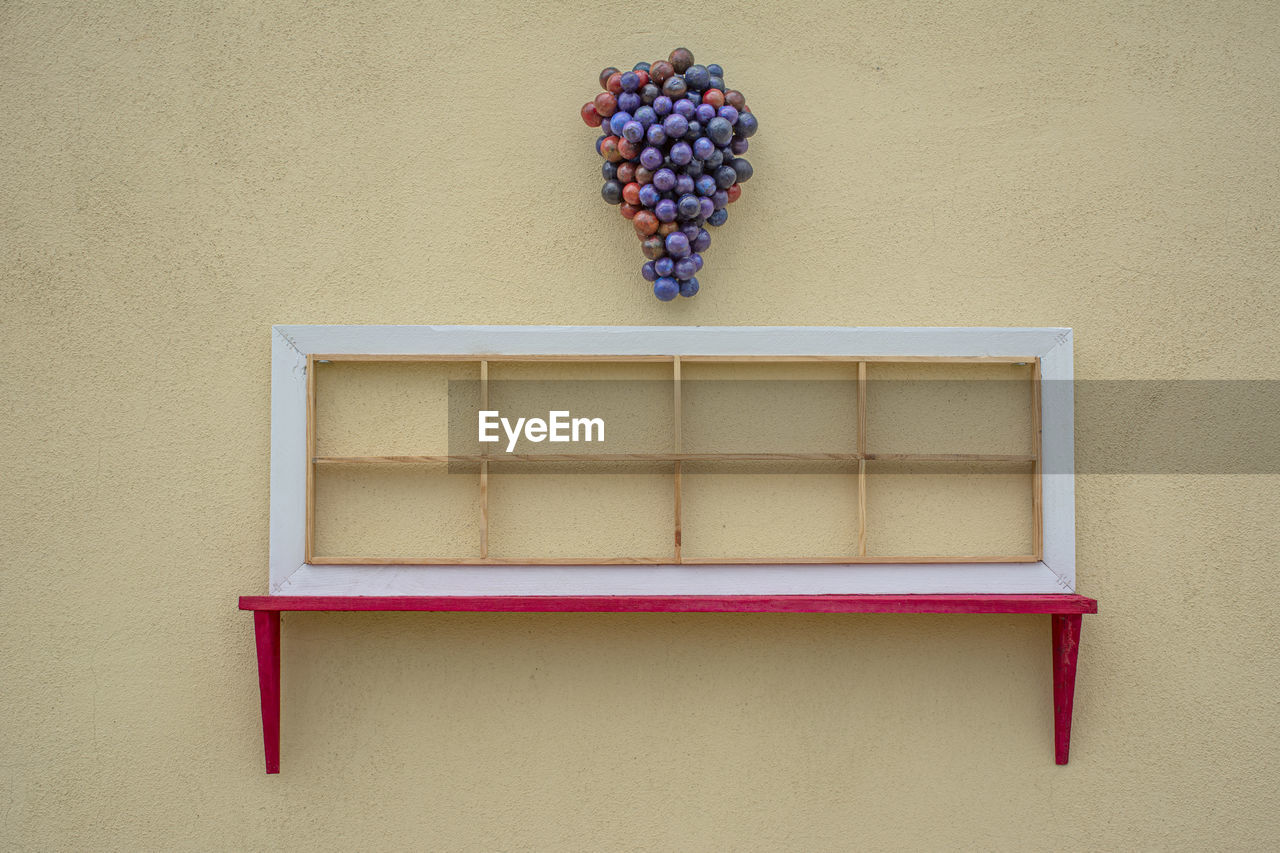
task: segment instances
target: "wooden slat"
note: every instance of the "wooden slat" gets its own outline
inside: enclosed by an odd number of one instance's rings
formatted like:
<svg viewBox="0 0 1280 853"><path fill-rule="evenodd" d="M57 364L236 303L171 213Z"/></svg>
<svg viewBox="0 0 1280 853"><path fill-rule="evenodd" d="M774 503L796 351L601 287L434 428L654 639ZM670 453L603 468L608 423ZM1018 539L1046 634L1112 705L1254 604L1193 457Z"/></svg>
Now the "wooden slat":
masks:
<svg viewBox="0 0 1280 853"><path fill-rule="evenodd" d="M685 558L684 563L690 565L807 565L852 564L972 563L1034 563L1039 559L1033 555L999 555L987 556L957 555L900 556L873 555L875 556L774 557Z"/></svg>
<svg viewBox="0 0 1280 853"><path fill-rule="evenodd" d="M1038 560L1043 558L1043 533L1044 529L1043 506L1042 450L1041 423L1041 394L1042 390L1040 357L1034 359L1031 389L1032 440L1033 467L1032 480L1033 550Z"/></svg>
<svg viewBox="0 0 1280 853"><path fill-rule="evenodd" d="M481 515L480 552L481 558L489 558L489 540L488 461L482 461L480 472L480 497ZM480 360L480 410L487 410L489 406L488 360ZM482 456L488 457L488 445L484 444L482 448Z"/></svg>
<svg viewBox="0 0 1280 853"><path fill-rule="evenodd" d="M681 359L678 355L673 360L673 432L674 450L678 455L682 450L682 392ZM673 467L674 473L674 559L677 564L682 563L682 460L676 460Z"/></svg>
<svg viewBox="0 0 1280 853"><path fill-rule="evenodd" d="M920 363L1025 363L1032 359L1028 356L879 356L857 355L691 355L685 354L680 357L689 363L809 363L834 362Z"/></svg>
<svg viewBox="0 0 1280 853"><path fill-rule="evenodd" d="M351 565L356 566L399 565L448 566L491 566L514 565L547 566L589 565L663 565L672 563L670 557L608 557L568 558L466 558L450 559L437 557L379 557L357 556L327 556L315 558L309 562L313 565Z"/></svg>
<svg viewBox="0 0 1280 853"><path fill-rule="evenodd" d="M673 357L669 354L605 355L568 354L540 354L526 355L483 353L469 354L318 354L314 356L320 362L474 362L478 361L501 362L589 362L608 363L641 362L657 363L668 362Z"/></svg>
<svg viewBox="0 0 1280 853"><path fill-rule="evenodd" d="M866 361L860 361L858 366L857 409L857 426L856 445L858 454L865 457L867 450L867 365Z"/></svg>
<svg viewBox="0 0 1280 853"><path fill-rule="evenodd" d="M346 457L316 457L316 464L408 464L502 462L506 461L521 462L694 462L805 461L855 462L859 459L858 454L848 453L673 453L627 453L561 454L557 453L527 454L505 453L493 456L473 455L354 456ZM920 459L933 458L923 454Z"/></svg>
<svg viewBox="0 0 1280 853"><path fill-rule="evenodd" d="M314 558L309 562L313 565L394 565L457 566L512 565L545 566L576 565L662 565L673 564L669 557L514 558L467 558L449 559L437 557L399 557L327 556ZM946 563L1033 563L1039 561L1035 555L1005 555L983 556L961 555L894 556L876 555L870 556L762 557L684 558L682 565L827 565L850 564L923 564Z"/></svg>
<svg viewBox="0 0 1280 853"><path fill-rule="evenodd" d="M323 362L472 362L483 360L494 362L592 362L607 363L640 362L659 363L671 361L675 354L590 355L586 354L508 354L486 353L460 354L391 354L337 353L333 354L314 354L315 360ZM885 356L863 355L695 355L681 354L681 358L687 363L811 363L834 362L935 363L1028 363L1034 359L1030 356Z"/></svg>
<svg viewBox="0 0 1280 853"><path fill-rule="evenodd" d="M906 453L868 454L862 456L856 453L763 453L705 452L699 453L513 454L504 454L500 456L472 455L428 455L315 457L313 461L320 465L369 464L433 464L499 462L505 461L522 462L749 462L806 461L855 462L864 459L878 461L1027 463L1036 462L1035 456L1018 454L940 454Z"/></svg>
<svg viewBox="0 0 1280 853"><path fill-rule="evenodd" d="M858 555L863 558L867 551L867 497L866 460L859 460L858 467L858 519L857 542Z"/></svg>
<svg viewBox="0 0 1280 853"><path fill-rule="evenodd" d="M1023 454L988 454L966 453L870 453L865 455L865 459L876 461L952 462L1028 463L1035 462L1035 456Z"/></svg>
<svg viewBox="0 0 1280 853"><path fill-rule="evenodd" d="M859 556L865 556L867 549L867 482L866 478L867 428L868 415L867 408L867 361L859 361L858 367L856 448L859 456L858 465L858 512L857 547Z"/></svg>

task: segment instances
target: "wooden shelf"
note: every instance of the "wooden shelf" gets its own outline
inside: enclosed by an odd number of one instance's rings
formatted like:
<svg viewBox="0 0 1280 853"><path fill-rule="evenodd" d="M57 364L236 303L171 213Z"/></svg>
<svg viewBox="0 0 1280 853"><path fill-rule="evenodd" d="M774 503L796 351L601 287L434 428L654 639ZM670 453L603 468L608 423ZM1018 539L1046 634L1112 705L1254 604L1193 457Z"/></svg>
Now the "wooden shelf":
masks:
<svg viewBox="0 0 1280 853"><path fill-rule="evenodd" d="M254 612L266 773L280 772L281 684L281 613L286 611L377 612L689 613L962 614L1034 614L1051 616L1052 683L1054 712L1055 762L1060 765L1068 764L1075 679L1083 615L1097 612L1097 600L1076 594L1005 595L762 595L532 596L419 596L368 597L336 596L244 596L239 599L239 609Z"/></svg>
<svg viewBox="0 0 1280 853"><path fill-rule="evenodd" d="M1075 594L1074 482L1068 475L1073 465L1072 336L1068 328L1023 328L280 326L273 328L270 590L287 594L242 597L238 606L253 613L266 771L280 771L282 620L286 611L533 613L717 614L1023 614L1049 618L1055 761L1067 764L1082 616L1098 612L1096 600ZM501 453L505 445L440 441L446 399L471 409L471 397L449 398L439 380L478 381L480 410L503 408L505 379L608 375L657 379L667 385L635 402L653 421L634 420L640 439L593 445L600 453ZM657 476L643 482L644 511L618 514L645 536L614 537L616 551L581 560L556 557L591 550L594 539L570 550L568 534L538 538L544 510L554 522L555 499L504 471L524 470L534 478L579 463L586 474L646 462ZM376 365L351 363L403 362L399 370L428 382L387 410L389 429L363 396L328 410L329 394L378 372ZM958 394L953 415L912 392L898 398L877 381L910 376L1006 378L1004 394ZM791 398L766 395L756 407L707 390L704 379L784 381L833 373L840 382ZM947 519L925 500L954 469L965 488L941 490L938 506L956 508L955 530L967 533L989 485L1006 529L991 537L950 538L941 527ZM370 503L355 503L356 519L377 514L376 506L406 506L405 516L368 536L345 535L340 499L363 490ZM780 507L797 495L822 501L815 488L835 490L830 512L802 531L802 518L749 513L758 504ZM722 421L748 411L767 424L800 424L810 406L820 417L786 439L762 430L721 428ZM631 483L596 483L567 495L603 518L616 488L627 498ZM449 517L430 530L441 502L416 505L402 498L446 481ZM772 469L782 472L778 488L726 505ZM998 556L878 556L887 549L1005 553ZM317 480L324 506L322 543L332 558L315 553ZM317 441L317 373L321 374L319 418L349 413ZM468 559L378 558L386 551L410 554L435 551ZM788 480L791 470L832 472L831 479ZM473 481L440 477L450 464L465 466ZM783 527L780 541L754 535L767 522ZM732 554L782 555L792 550L819 556L733 559ZM940 590L995 590L1006 594L935 594ZM904 525L920 525L924 538L900 537ZM895 472L924 474L921 491ZM740 465L743 481L711 476ZM518 450L563 450L559 445L512 445ZM520 551L546 553L544 561L514 558ZM388 391L374 382L368 400ZM544 480L557 489L570 477Z"/></svg>

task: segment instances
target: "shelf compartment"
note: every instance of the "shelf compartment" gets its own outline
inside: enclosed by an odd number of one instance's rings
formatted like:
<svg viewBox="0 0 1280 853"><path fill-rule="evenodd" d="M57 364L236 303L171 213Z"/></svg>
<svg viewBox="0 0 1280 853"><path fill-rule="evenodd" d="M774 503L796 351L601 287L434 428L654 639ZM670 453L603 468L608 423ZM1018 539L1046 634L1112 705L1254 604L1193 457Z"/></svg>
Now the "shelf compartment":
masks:
<svg viewBox="0 0 1280 853"><path fill-rule="evenodd" d="M870 460L866 462L866 556L875 560L952 554L959 556L936 559L952 562L981 561L1033 562L1038 559L1034 531L1034 462L1018 458L1008 461L973 462L969 461Z"/></svg>
<svg viewBox="0 0 1280 853"><path fill-rule="evenodd" d="M857 452L858 362L708 362L682 359L681 449L692 452L758 452L801 453L820 448L834 452Z"/></svg>
<svg viewBox="0 0 1280 853"><path fill-rule="evenodd" d="M1021 363L873 363L867 365L867 425L865 451L880 455L908 452L1034 455L1035 406L1034 359Z"/></svg>
<svg viewBox="0 0 1280 853"><path fill-rule="evenodd" d="M315 537L311 562L315 564L348 564L354 562L393 563L429 553L438 561L456 561L480 557L480 487L475 471L454 472L444 464L405 466L356 464L337 466L317 466L315 489Z"/></svg>

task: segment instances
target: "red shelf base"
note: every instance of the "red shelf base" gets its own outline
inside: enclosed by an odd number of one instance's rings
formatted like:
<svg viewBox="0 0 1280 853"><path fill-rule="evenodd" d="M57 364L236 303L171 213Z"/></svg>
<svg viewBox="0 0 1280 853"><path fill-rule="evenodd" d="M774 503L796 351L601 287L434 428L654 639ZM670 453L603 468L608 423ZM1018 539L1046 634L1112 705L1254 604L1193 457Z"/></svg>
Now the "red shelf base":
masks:
<svg viewBox="0 0 1280 853"><path fill-rule="evenodd" d="M239 608L254 611L266 772L279 773L280 697L280 615L282 611L544 612L851 613L924 613L981 614L1002 613L1049 614L1051 618L1055 744L1056 764L1068 764L1075 679L1083 613L1097 613L1097 601L1081 595L870 595L690 596L422 596L387 597L307 596L241 596Z"/></svg>

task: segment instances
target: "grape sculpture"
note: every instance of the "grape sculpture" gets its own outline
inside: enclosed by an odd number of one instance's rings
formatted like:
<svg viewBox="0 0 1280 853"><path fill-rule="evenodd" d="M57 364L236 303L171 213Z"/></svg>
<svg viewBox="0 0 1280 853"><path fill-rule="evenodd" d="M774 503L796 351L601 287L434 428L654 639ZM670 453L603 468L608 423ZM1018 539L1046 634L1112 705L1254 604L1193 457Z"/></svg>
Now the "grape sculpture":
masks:
<svg viewBox="0 0 1280 853"><path fill-rule="evenodd" d="M602 196L609 204L619 205L622 216L632 222L646 259L640 271L660 301L670 301L678 294L690 298L700 290L697 276L712 238L704 226L722 226L728 218L727 206L741 197L741 185L752 177L752 166L743 156L759 124L741 93L726 87L723 69L718 65L698 65L689 49L678 48L665 61L637 63L630 72L611 67L602 70L598 80L603 91L581 108L581 117L588 126L602 129L595 148L604 160Z"/></svg>

